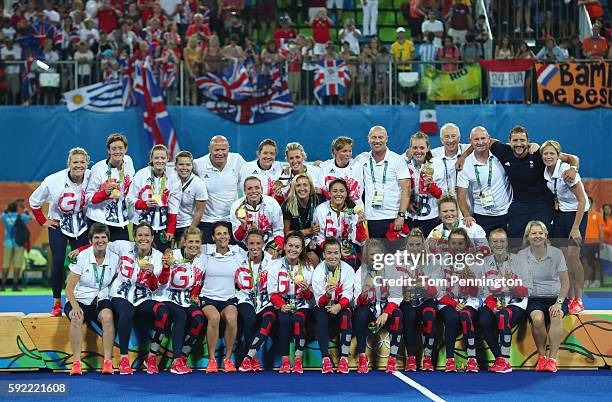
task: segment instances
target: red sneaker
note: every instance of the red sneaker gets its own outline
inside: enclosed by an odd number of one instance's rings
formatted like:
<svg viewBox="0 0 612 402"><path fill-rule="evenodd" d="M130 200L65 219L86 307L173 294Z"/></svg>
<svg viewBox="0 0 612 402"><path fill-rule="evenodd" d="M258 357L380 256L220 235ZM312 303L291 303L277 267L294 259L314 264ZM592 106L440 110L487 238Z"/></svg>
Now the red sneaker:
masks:
<svg viewBox="0 0 612 402"><path fill-rule="evenodd" d="M551 358L549 358L546 363L544 370L549 372L556 373L557 371L557 363L555 359Z"/></svg>
<svg viewBox="0 0 612 402"><path fill-rule="evenodd" d="M206 371L208 373L216 373L218 372L218 368L217 364L216 359L212 358L214 359L209 359L208 365Z"/></svg>
<svg viewBox="0 0 612 402"><path fill-rule="evenodd" d="M536 371L544 371L547 362L547 358L545 356L541 355L538 357L537 364L535 370Z"/></svg>
<svg viewBox="0 0 612 402"><path fill-rule="evenodd" d="M260 365L256 356L254 356L251 360L252 370L255 372L259 372L263 371L263 370Z"/></svg>
<svg viewBox="0 0 612 402"><path fill-rule="evenodd" d="M388 359L387 366L385 372L388 373L393 373L397 372L396 363L396 358L392 356L391 355Z"/></svg>
<svg viewBox="0 0 612 402"><path fill-rule="evenodd" d="M575 299L571 305L569 309L569 312L574 315L580 314L580 313L584 311L584 306L581 300Z"/></svg>
<svg viewBox="0 0 612 402"><path fill-rule="evenodd" d="M148 355L145 362L144 363L145 369L146 367L147 374L158 374L159 370L157 364L156 356L154 355Z"/></svg>
<svg viewBox="0 0 612 402"><path fill-rule="evenodd" d="M188 373L191 373L192 371L192 370L189 366L187 362L187 356L183 355L179 358L181 359L181 364L183 367L184 368L188 370Z"/></svg>
<svg viewBox="0 0 612 402"><path fill-rule="evenodd" d="M445 372L457 372L457 369L454 358L447 358L445 368Z"/></svg>
<svg viewBox="0 0 612 402"><path fill-rule="evenodd" d="M369 372L368 364L369 364L367 356L365 354L363 355L359 355L359 364L357 372L360 373L364 374Z"/></svg>
<svg viewBox="0 0 612 402"><path fill-rule="evenodd" d="M223 366L222 367L225 373L236 372L237 372L237 370L232 362L229 358L225 358L223 362Z"/></svg>
<svg viewBox="0 0 612 402"><path fill-rule="evenodd" d="M499 373L506 373L506 363L504 358L500 357L497 357L493 365L488 368L489 373L490 372Z"/></svg>
<svg viewBox="0 0 612 402"><path fill-rule="evenodd" d="M103 374L108 374L112 375L114 374L113 363L112 365L112 360L108 359L103 360L103 364L101 372Z"/></svg>
<svg viewBox="0 0 612 402"><path fill-rule="evenodd" d="M132 375L133 371L129 361L128 357L122 357L120 361L119 367L119 371L120 375Z"/></svg>
<svg viewBox="0 0 612 402"><path fill-rule="evenodd" d="M288 357L283 357L281 362L281 366L279 370L279 373L284 374L290 373L291 371L290 361Z"/></svg>
<svg viewBox="0 0 612 402"><path fill-rule="evenodd" d="M58 301L54 302L51 312L50 311L51 316L53 316L58 317L62 315L62 306L61 301Z"/></svg>
<svg viewBox="0 0 612 402"><path fill-rule="evenodd" d="M479 371L479 367L477 362L475 358L469 358L467 362L466 370L465 371L467 372L476 373Z"/></svg>
<svg viewBox="0 0 612 402"><path fill-rule="evenodd" d="M404 371L408 372L411 371L416 371L416 357L414 356L408 356L408 357L405 364Z"/></svg>
<svg viewBox="0 0 612 402"><path fill-rule="evenodd" d="M170 372L176 374L182 375L183 374L187 374L191 373L191 369L187 366L185 360L184 362L183 357L178 357L180 358L175 359L170 369Z"/></svg>
<svg viewBox="0 0 612 402"><path fill-rule="evenodd" d="M294 360L292 372L294 373L303 374L303 367L302 360L300 356L296 356Z"/></svg>
<svg viewBox="0 0 612 402"><path fill-rule="evenodd" d="M238 369L239 372L244 373L248 372L253 371L252 365L252 361L248 356L244 358Z"/></svg>
<svg viewBox="0 0 612 402"><path fill-rule="evenodd" d="M349 372L349 365L347 357L343 357L345 356L341 357L338 366L338 372L344 374L348 374Z"/></svg>
<svg viewBox="0 0 612 402"><path fill-rule="evenodd" d="M508 373L512 372L512 367L509 362L504 359L504 362L505 366L504 371L501 372L503 373Z"/></svg>
<svg viewBox="0 0 612 402"><path fill-rule="evenodd" d="M322 361L322 373L324 374L333 373L333 367L331 361L329 357L324 357Z"/></svg>
<svg viewBox="0 0 612 402"><path fill-rule="evenodd" d="M77 375L82 375L82 368L81 361L74 361L70 372L70 376Z"/></svg>
<svg viewBox="0 0 612 402"><path fill-rule="evenodd" d="M426 371L434 371L434 368L431 356L424 356L423 358L421 370Z"/></svg>

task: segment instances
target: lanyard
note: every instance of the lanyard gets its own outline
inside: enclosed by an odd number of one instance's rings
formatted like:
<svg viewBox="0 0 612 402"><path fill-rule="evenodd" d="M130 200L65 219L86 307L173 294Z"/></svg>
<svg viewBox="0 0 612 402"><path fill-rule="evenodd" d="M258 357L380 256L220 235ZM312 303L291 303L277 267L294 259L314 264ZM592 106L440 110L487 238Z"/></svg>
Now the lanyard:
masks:
<svg viewBox="0 0 612 402"><path fill-rule="evenodd" d="M193 177L192 177L183 185L182 189L183 193L189 186L192 182L195 176Z"/></svg>
<svg viewBox="0 0 612 402"><path fill-rule="evenodd" d="M301 206L298 201L298 212L297 217L300 225L299 230L301 230L307 227L310 227L312 222L312 215L313 211L314 201L312 197L309 197L308 203L306 208L308 212L305 221L302 220L302 217L300 212Z"/></svg>
<svg viewBox="0 0 612 402"><path fill-rule="evenodd" d="M446 228L444 224L442 224L442 239L446 239L446 235L445 233L447 229ZM458 228L459 226L459 220L456 220L454 224L453 225L453 229ZM450 235L450 230L448 234Z"/></svg>
<svg viewBox="0 0 612 402"><path fill-rule="evenodd" d="M329 270L327 266L328 265L325 265L326 273L326 284L328 280L328 279L333 277L333 280L334 278L336 285L338 282L338 280L341 268L340 269L340 264L338 264L335 269L333 275L330 276L329 274Z"/></svg>
<svg viewBox="0 0 612 402"><path fill-rule="evenodd" d="M121 169L119 172L119 184L122 184L124 180L125 172L125 164L126 163L122 162ZM108 166L107 173L107 180L109 184L111 183L112 167L112 165L110 163L106 166Z"/></svg>
<svg viewBox="0 0 612 402"><path fill-rule="evenodd" d="M93 268L94 272L95 282L98 286L98 290L101 290L104 279L106 267L106 265L102 264L102 272L100 276L99 277L98 268L98 264L96 263L92 263Z"/></svg>
<svg viewBox="0 0 612 402"><path fill-rule="evenodd" d="M163 195L166 185L166 173L165 170L161 179L160 187L160 191L156 194ZM155 188L155 176L152 168L151 170L151 192L155 195L156 193Z"/></svg>
<svg viewBox="0 0 612 402"><path fill-rule="evenodd" d="M373 159L371 156L369 162L370 167L372 183L376 188L376 181L374 171L373 163ZM384 167L383 174L382 183L383 189L386 182L386 176L388 165L388 161L384 160Z"/></svg>
<svg viewBox="0 0 612 402"><path fill-rule="evenodd" d="M257 296L258 288L261 275L261 270L262 269L258 269L257 279L255 277L252 266L252 261L250 257L247 257L248 262L248 266L251 279L253 286L252 288L256 298ZM263 255L262 257L262 263L263 261ZM259 266L261 268L261 262Z"/></svg>
<svg viewBox="0 0 612 402"><path fill-rule="evenodd" d="M444 157L442 159L444 165L445 171L445 180L447 188L447 192L454 192L454 188L451 188L450 182L449 181L449 177L447 165L447 159L448 158ZM456 180L457 173L455 170L455 182Z"/></svg>
<svg viewBox="0 0 612 402"><path fill-rule="evenodd" d="M553 193L554 197L554 201L555 209L558 210L559 208L558 196L557 187L557 178L554 178L554 189Z"/></svg>
<svg viewBox="0 0 612 402"><path fill-rule="evenodd" d="M510 261L510 257L508 255L504 261L502 261L501 268L499 265L494 255L493 257L494 263L498 272L498 276L500 276L509 279L510 277L511 272L508 270L503 269L503 273L502 270L503 266L504 268L504 262L508 262L509 265Z"/></svg>
<svg viewBox="0 0 612 402"><path fill-rule="evenodd" d="M490 191L491 189L492 177L492 165L493 167L492 160L492 156L489 156L488 161L488 172L487 187ZM477 183L481 190L482 190L482 185L481 183L479 169L478 171L477 165L474 165L474 169Z"/></svg>
<svg viewBox="0 0 612 402"><path fill-rule="evenodd" d="M294 280L293 269L287 259L285 257L285 263L287 263L283 265L287 268L287 271L288 275L293 283L295 282ZM297 275L299 276L303 276L303 275L301 263L298 259L298 270Z"/></svg>

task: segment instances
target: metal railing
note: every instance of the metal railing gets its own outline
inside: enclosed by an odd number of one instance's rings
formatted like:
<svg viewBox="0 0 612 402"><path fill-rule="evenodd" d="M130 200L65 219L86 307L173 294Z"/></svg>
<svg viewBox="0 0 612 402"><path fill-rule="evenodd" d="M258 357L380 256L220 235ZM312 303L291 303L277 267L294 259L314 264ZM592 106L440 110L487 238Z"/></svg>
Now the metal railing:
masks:
<svg viewBox="0 0 612 402"><path fill-rule="evenodd" d="M489 97L489 85L487 71L477 63L430 61L413 61L401 63L386 59L377 59L371 63L355 60L345 62L351 79L343 95L323 97L323 104L342 105L404 105L415 106L423 102L429 102L445 104L465 104L498 103ZM63 61L56 63L50 63L50 71L34 70L38 80L39 90L30 103L40 105L54 105L62 103L61 94L72 89L101 81L103 77L101 69L94 64L89 72L75 61ZM272 87L271 72L276 67L286 76L293 103L297 105L315 105L319 104L314 95L315 72L309 63L300 63L299 69L291 68L288 62L274 64L255 64L247 68L255 93L268 94ZM179 63L174 85L168 88L162 87L162 93L168 105L202 105L205 100L202 92L197 87L195 79L207 71L223 71L230 67L233 60L202 63L198 64L195 75L186 70L183 60ZM424 82L438 77L442 71L449 71L451 81L468 73L468 69L475 83L478 74L480 78L480 91L460 100L453 100L432 96L432 90L427 91ZM21 97L24 62L14 61L3 62L7 79L7 90L0 92L0 105L23 104ZM536 75L532 67L525 74L525 103L538 103ZM442 87L439 92L446 92L452 85L448 83L446 88ZM478 65L479 73L474 72L473 65ZM576 62L594 62L589 60L572 60ZM162 74L158 66L157 70L158 80Z"/></svg>

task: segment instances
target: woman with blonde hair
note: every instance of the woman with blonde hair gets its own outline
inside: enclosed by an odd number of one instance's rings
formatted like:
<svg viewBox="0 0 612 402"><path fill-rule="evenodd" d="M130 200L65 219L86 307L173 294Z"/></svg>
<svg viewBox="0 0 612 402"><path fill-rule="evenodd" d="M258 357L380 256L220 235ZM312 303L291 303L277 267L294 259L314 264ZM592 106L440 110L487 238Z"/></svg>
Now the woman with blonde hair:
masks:
<svg viewBox="0 0 612 402"><path fill-rule="evenodd" d="M89 161L89 154L82 148L74 148L69 151L67 168L46 177L41 184L32 194L28 200L35 218L40 225L48 228L49 243L52 256L51 280L54 302L51 315L59 317L62 313L61 294L64 283L64 264L68 242L73 250L88 243L87 230L87 221L85 215L86 203L85 190L88 183L90 172L87 168ZM49 203L49 210L46 218L41 208L45 203Z"/></svg>
<svg viewBox="0 0 612 402"><path fill-rule="evenodd" d="M305 166L307 155L302 145L297 142L291 142L286 145L285 153L286 159L289 165L289 169L288 173L280 177L275 184L275 192L277 201L282 202L286 199L290 187L289 185L291 180L297 175L301 173L307 174L313 182L316 194L320 194L323 186L323 179L322 170L317 166L311 165Z"/></svg>
<svg viewBox="0 0 612 402"><path fill-rule="evenodd" d="M557 141L549 140L544 143L540 149L543 161L545 165L544 176L548 188L553 194L555 210L553 217L553 224L552 237L558 244L565 257L570 278L569 299L568 305L570 313L577 314L585 310L582 301L584 282L584 270L580 258L580 251L585 235L588 218L589 202L580 177L578 173L571 183L567 183L563 178L564 172L571 168L569 164L561 161L561 146Z"/></svg>
<svg viewBox="0 0 612 402"><path fill-rule="evenodd" d="M199 75L202 61L202 50L198 43L197 36L191 36L188 40L187 45L183 51L183 57L185 64L185 68L187 75L187 85L185 85L185 95L187 102L197 106L197 99L198 91L196 83L196 79Z"/></svg>
<svg viewBox="0 0 612 402"><path fill-rule="evenodd" d="M532 332L539 356L536 365L536 371L544 371L557 372L556 358L563 335L563 317L568 311L568 302L566 298L569 288L569 278L563 253L558 249L549 245L546 225L540 221L531 221L527 224L524 234L524 243L529 246L517 253L518 263L529 268L532 281L532 287L529 291L529 299L526 311L532 323ZM549 352L547 358L546 351L547 339L549 346Z"/></svg>

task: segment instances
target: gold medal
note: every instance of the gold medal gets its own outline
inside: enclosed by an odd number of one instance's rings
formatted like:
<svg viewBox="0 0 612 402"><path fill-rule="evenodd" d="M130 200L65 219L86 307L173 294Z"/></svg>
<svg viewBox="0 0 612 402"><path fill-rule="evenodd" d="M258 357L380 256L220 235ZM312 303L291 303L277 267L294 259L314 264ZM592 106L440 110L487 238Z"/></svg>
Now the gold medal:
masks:
<svg viewBox="0 0 612 402"><path fill-rule="evenodd" d="M424 173L429 176L433 176L434 171L433 166L429 163L428 162L424 170Z"/></svg>
<svg viewBox="0 0 612 402"><path fill-rule="evenodd" d="M238 208L236 212L236 216L240 219L242 219L246 218L247 214L246 210L243 208Z"/></svg>
<svg viewBox="0 0 612 402"><path fill-rule="evenodd" d="M331 276L327 278L327 284L330 285L337 285L337 278L336 278L332 276Z"/></svg>
<svg viewBox="0 0 612 402"><path fill-rule="evenodd" d="M146 265L150 263L148 257L145 257L138 260L139 267L140 266Z"/></svg>
<svg viewBox="0 0 612 402"><path fill-rule="evenodd" d="M121 191L118 189L113 189L111 193L111 197L114 199L119 199L121 196Z"/></svg>
<svg viewBox="0 0 612 402"><path fill-rule="evenodd" d="M363 206L361 205L356 205L353 209L353 210L355 214L359 214L363 212L364 210Z"/></svg>
<svg viewBox="0 0 612 402"><path fill-rule="evenodd" d="M160 204L162 198L160 194L154 194L152 197L153 200L158 204Z"/></svg>
<svg viewBox="0 0 612 402"><path fill-rule="evenodd" d="M436 229L434 229L431 234L433 239L438 240L440 240L442 238L442 234L440 230Z"/></svg>
<svg viewBox="0 0 612 402"><path fill-rule="evenodd" d="M284 187L286 187L280 179L274 182L274 186L273 187L275 191L276 191L283 188Z"/></svg>
<svg viewBox="0 0 612 402"><path fill-rule="evenodd" d="M304 282L304 280L303 275L299 275L299 274L294 277L294 282L297 286L298 285Z"/></svg>

